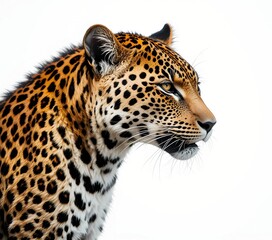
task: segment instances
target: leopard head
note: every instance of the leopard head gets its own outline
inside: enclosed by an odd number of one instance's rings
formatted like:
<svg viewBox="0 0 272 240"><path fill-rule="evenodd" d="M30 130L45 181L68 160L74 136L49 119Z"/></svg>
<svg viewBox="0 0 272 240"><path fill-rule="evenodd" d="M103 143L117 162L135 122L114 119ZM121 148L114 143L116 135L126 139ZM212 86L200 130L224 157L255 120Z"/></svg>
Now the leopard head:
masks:
<svg viewBox="0 0 272 240"><path fill-rule="evenodd" d="M208 140L212 133L212 129L216 122L215 117L201 98L197 73L190 64L171 48L172 38L172 29L167 23L163 29L147 37L138 34L124 33L113 34L110 30L101 25L92 26L86 33L83 41L87 62L93 70L95 76L91 80L91 86L93 107L96 117L96 130L101 134L101 147L105 142L105 138L116 144L109 145L103 151L112 151L117 149L122 151L137 142L143 142L155 145L167 152L177 159L184 160L193 157L198 151L198 142Z"/></svg>

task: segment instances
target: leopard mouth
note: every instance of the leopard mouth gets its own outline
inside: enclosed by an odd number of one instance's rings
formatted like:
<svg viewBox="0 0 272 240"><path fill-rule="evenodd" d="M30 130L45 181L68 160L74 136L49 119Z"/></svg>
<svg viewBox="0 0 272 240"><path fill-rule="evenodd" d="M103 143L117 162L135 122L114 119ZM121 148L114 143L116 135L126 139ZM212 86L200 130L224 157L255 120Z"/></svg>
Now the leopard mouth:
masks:
<svg viewBox="0 0 272 240"><path fill-rule="evenodd" d="M188 143L184 140L176 138L172 136L164 136L157 139L157 141L160 148L168 153L175 158L179 160L187 160L191 158L196 155L199 149L196 143Z"/></svg>

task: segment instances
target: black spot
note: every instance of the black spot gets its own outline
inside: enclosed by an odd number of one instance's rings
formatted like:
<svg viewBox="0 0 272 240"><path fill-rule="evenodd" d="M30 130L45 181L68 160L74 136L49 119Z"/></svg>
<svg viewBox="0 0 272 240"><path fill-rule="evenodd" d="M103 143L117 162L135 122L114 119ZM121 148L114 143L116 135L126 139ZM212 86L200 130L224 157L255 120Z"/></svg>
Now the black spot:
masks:
<svg viewBox="0 0 272 240"><path fill-rule="evenodd" d="M63 69L63 73L66 74L68 74L70 70L69 66L67 64Z"/></svg>
<svg viewBox="0 0 272 240"><path fill-rule="evenodd" d="M65 132L65 128L61 126L60 125L57 129L61 137L64 138L66 134Z"/></svg>
<svg viewBox="0 0 272 240"><path fill-rule="evenodd" d="M60 212L57 216L57 221L60 223L66 222L68 219L68 214L65 212Z"/></svg>
<svg viewBox="0 0 272 240"><path fill-rule="evenodd" d="M33 171L34 174L36 175L40 174L43 170L43 166L42 162L39 162L38 164L34 166Z"/></svg>
<svg viewBox="0 0 272 240"><path fill-rule="evenodd" d="M67 204L69 202L69 198L70 194L68 191L64 191L59 194L59 199L60 203L65 204Z"/></svg>
<svg viewBox="0 0 272 240"><path fill-rule="evenodd" d="M78 138L77 138L75 143L77 148L80 149L81 149L82 143L82 139L79 135Z"/></svg>
<svg viewBox="0 0 272 240"><path fill-rule="evenodd" d="M56 65L58 68L62 66L64 63L63 59L62 61L61 59Z"/></svg>
<svg viewBox="0 0 272 240"><path fill-rule="evenodd" d="M114 158L109 161L113 164L115 164L121 159L119 157L115 158Z"/></svg>
<svg viewBox="0 0 272 240"><path fill-rule="evenodd" d="M63 89L64 88L66 84L66 80L65 79L61 79L60 84L61 89Z"/></svg>
<svg viewBox="0 0 272 240"><path fill-rule="evenodd" d="M16 105L13 109L13 113L16 115L20 113L24 108L24 104L20 104Z"/></svg>
<svg viewBox="0 0 272 240"><path fill-rule="evenodd" d="M138 111L134 111L133 114L135 116L137 116L141 113Z"/></svg>
<svg viewBox="0 0 272 240"><path fill-rule="evenodd" d="M31 97L30 102L28 106L30 110L36 106L38 101L38 94L35 94L35 95Z"/></svg>
<svg viewBox="0 0 272 240"><path fill-rule="evenodd" d="M17 99L17 103L24 101L26 98L27 100L28 95L26 94L22 94L18 96Z"/></svg>
<svg viewBox="0 0 272 240"><path fill-rule="evenodd" d="M7 131L6 131L2 133L1 137L1 141L4 142L5 142L5 141L7 138Z"/></svg>
<svg viewBox="0 0 272 240"><path fill-rule="evenodd" d="M83 202L81 193L74 193L75 197L75 202L74 202L78 209L83 210L81 211L85 210L86 206L87 205Z"/></svg>
<svg viewBox="0 0 272 240"><path fill-rule="evenodd" d="M86 190L87 191L93 194L97 192L100 192L102 188L102 184L97 181L93 183L91 183L91 181L90 177L86 176L83 176L84 186Z"/></svg>
<svg viewBox="0 0 272 240"><path fill-rule="evenodd" d="M143 72L139 75L141 79L144 79L146 77L146 73L144 72Z"/></svg>
<svg viewBox="0 0 272 240"><path fill-rule="evenodd" d="M15 225L10 231L12 234L17 233L21 232L20 231L20 226L19 225ZM17 240L17 238L15 237L12 237L8 238L8 240Z"/></svg>
<svg viewBox="0 0 272 240"><path fill-rule="evenodd" d="M119 82L114 82L114 88L117 88L119 84Z"/></svg>
<svg viewBox="0 0 272 240"><path fill-rule="evenodd" d="M38 189L43 192L45 189L45 183L43 179L41 178L37 181L38 187Z"/></svg>
<svg viewBox="0 0 272 240"><path fill-rule="evenodd" d="M27 223L26 225L25 223L24 230L26 231L30 231L34 230L34 225L31 223Z"/></svg>
<svg viewBox="0 0 272 240"><path fill-rule="evenodd" d="M7 105L6 105L2 113L2 116L3 118L9 114L11 107L11 105L9 104Z"/></svg>
<svg viewBox="0 0 272 240"><path fill-rule="evenodd" d="M71 100L73 96L75 91L74 83L74 79L72 79L69 87L69 96Z"/></svg>
<svg viewBox="0 0 272 240"><path fill-rule="evenodd" d="M18 128L17 124L14 124L11 129L11 133L13 137L16 133L18 129Z"/></svg>
<svg viewBox="0 0 272 240"><path fill-rule="evenodd" d="M25 141L25 139L22 135L22 137L20 137L19 142L20 146L21 144L22 146Z"/></svg>
<svg viewBox="0 0 272 240"><path fill-rule="evenodd" d="M75 216L72 216L71 221L71 222L74 227L78 227L80 224L80 219Z"/></svg>
<svg viewBox="0 0 272 240"><path fill-rule="evenodd" d="M136 79L136 75L134 74L130 74L129 77L130 81L131 79L132 81Z"/></svg>
<svg viewBox="0 0 272 240"><path fill-rule="evenodd" d="M107 130L103 130L101 133L102 137L104 141L104 143L109 149L113 149L117 144L117 141L113 141L110 139L110 135L108 131Z"/></svg>
<svg viewBox="0 0 272 240"><path fill-rule="evenodd" d="M42 133L39 139L39 141L43 144L41 145L46 145L48 141L47 131L46 133L46 131L42 131Z"/></svg>
<svg viewBox="0 0 272 240"><path fill-rule="evenodd" d="M97 143L97 142L96 138L92 137L91 136L91 140L94 145L98 144Z"/></svg>
<svg viewBox="0 0 272 240"><path fill-rule="evenodd" d="M46 158L48 155L47 151L45 150L47 149L42 149L42 153L41 154L43 158ZM50 171L46 171L46 173L52 172ZM48 169L49 168L45 169L48 170Z"/></svg>
<svg viewBox="0 0 272 240"><path fill-rule="evenodd" d="M49 75L48 80L52 79L58 72L57 68L56 70L54 70L50 76Z"/></svg>
<svg viewBox="0 0 272 240"><path fill-rule="evenodd" d="M62 93L61 98L61 103L64 104L66 103L66 97L64 93Z"/></svg>
<svg viewBox="0 0 272 240"><path fill-rule="evenodd" d="M151 107L145 106L147 105L142 105L141 108L145 110L147 110Z"/></svg>
<svg viewBox="0 0 272 240"><path fill-rule="evenodd" d="M80 58L80 55L78 55L74 56L74 57L70 59L69 63L73 65L74 63L75 65L76 61L77 63Z"/></svg>
<svg viewBox="0 0 272 240"><path fill-rule="evenodd" d="M65 149L63 152L66 159L69 160L72 156L72 151L69 149Z"/></svg>
<svg viewBox="0 0 272 240"><path fill-rule="evenodd" d="M46 220L44 220L42 224L42 227L46 229L50 227L50 222Z"/></svg>
<svg viewBox="0 0 272 240"><path fill-rule="evenodd" d="M130 132L126 131L125 131L121 133L120 136L121 137L125 138L129 138L133 136L132 135Z"/></svg>
<svg viewBox="0 0 272 240"><path fill-rule="evenodd" d="M126 123L123 123L122 126L122 128L127 129L131 126L130 125Z"/></svg>
<svg viewBox="0 0 272 240"><path fill-rule="evenodd" d="M118 89L115 90L115 96L118 96L119 95L121 91L119 87Z"/></svg>
<svg viewBox="0 0 272 240"><path fill-rule="evenodd" d="M46 73L45 74L47 75L51 73L55 68L55 66L54 65L50 65L45 68Z"/></svg>
<svg viewBox="0 0 272 240"><path fill-rule="evenodd" d="M50 102L50 107L49 105L50 109L54 109L53 108L55 105L55 101L53 97ZM54 110L55 112L55 107ZM56 107L57 109L57 106Z"/></svg>
<svg viewBox="0 0 272 240"><path fill-rule="evenodd" d="M116 101L114 105L114 109L117 110L119 109L121 104L121 100L120 99L116 100Z"/></svg>
<svg viewBox="0 0 272 240"><path fill-rule="evenodd" d="M129 102L130 107L131 106L137 103L137 100L134 98L132 98Z"/></svg>
<svg viewBox="0 0 272 240"><path fill-rule="evenodd" d="M49 97L45 96L47 97L44 97L41 101L41 109L45 108L48 104L49 102Z"/></svg>
<svg viewBox="0 0 272 240"><path fill-rule="evenodd" d="M9 165L8 164L4 162L1 167L1 174L4 176L6 176L9 171Z"/></svg>
<svg viewBox="0 0 272 240"><path fill-rule="evenodd" d="M125 78L122 82L123 85L125 86L127 84L127 80Z"/></svg>
<svg viewBox="0 0 272 240"><path fill-rule="evenodd" d="M73 162L70 162L68 165L69 171L72 178L75 179L77 185L79 185L80 181L80 178L81 176L79 171L76 167Z"/></svg>
<svg viewBox="0 0 272 240"><path fill-rule="evenodd" d="M104 158L99 152L100 151L97 151L96 160L96 165L100 168L104 167L106 166L108 162L108 158Z"/></svg>
<svg viewBox="0 0 272 240"><path fill-rule="evenodd" d="M22 203L18 202L15 207L15 208L19 213L22 209Z"/></svg>
<svg viewBox="0 0 272 240"><path fill-rule="evenodd" d="M71 233L67 234L67 240L72 240L73 236L73 232L69 232Z"/></svg>
<svg viewBox="0 0 272 240"><path fill-rule="evenodd" d="M20 195L21 194L27 189L27 181L26 183L25 179L21 179L17 184L17 189Z"/></svg>
<svg viewBox="0 0 272 240"><path fill-rule="evenodd" d="M20 173L22 174L27 172L28 171L28 167L29 166L25 165L20 169Z"/></svg>
<svg viewBox="0 0 272 240"><path fill-rule="evenodd" d="M1 157L4 158L6 155L6 150L3 148L0 152L1 153Z"/></svg>
<svg viewBox="0 0 272 240"><path fill-rule="evenodd" d="M146 93L151 91L155 88L151 87L146 87L145 90Z"/></svg>
<svg viewBox="0 0 272 240"><path fill-rule="evenodd" d="M40 204L42 201L42 199L40 195L35 195L33 198L33 203L36 204Z"/></svg>
<svg viewBox="0 0 272 240"><path fill-rule="evenodd" d="M22 220L23 221L27 219L28 218L28 214L25 212L21 215L20 220Z"/></svg>
<svg viewBox="0 0 272 240"><path fill-rule="evenodd" d="M58 228L57 231L57 236L62 236L63 230L62 228Z"/></svg>
<svg viewBox="0 0 272 240"><path fill-rule="evenodd" d="M57 190L57 184L55 180L53 180L49 182L47 186L47 192L52 195L53 194L55 194Z"/></svg>
<svg viewBox="0 0 272 240"><path fill-rule="evenodd" d="M54 92L56 88L56 86L54 82L52 82L48 87L48 89L47 87L48 92Z"/></svg>
<svg viewBox="0 0 272 240"><path fill-rule="evenodd" d="M145 96L144 93L139 93L135 96L137 96L137 98L143 98Z"/></svg>
<svg viewBox="0 0 272 240"><path fill-rule="evenodd" d="M97 216L98 215L94 214L90 217L89 222L90 223L96 222L95 221L97 217Z"/></svg>
<svg viewBox="0 0 272 240"><path fill-rule="evenodd" d="M126 90L123 95L125 97L123 98L127 98L126 99L130 97L131 95L130 91Z"/></svg>
<svg viewBox="0 0 272 240"><path fill-rule="evenodd" d="M35 131L33 135L33 140L36 141L37 141L37 140L39 136L38 132Z"/></svg>
<svg viewBox="0 0 272 240"><path fill-rule="evenodd" d="M51 157L49 157L52 162L53 166L55 167L59 165L60 164L60 160L58 156L53 154L51 155L49 156Z"/></svg>
<svg viewBox="0 0 272 240"><path fill-rule="evenodd" d="M107 104L109 104L112 100L114 98L110 97L107 97Z"/></svg>
<svg viewBox="0 0 272 240"><path fill-rule="evenodd" d="M41 230L37 229L37 231L36 229L33 235L33 238L41 238L43 236L43 232Z"/></svg>
<svg viewBox="0 0 272 240"><path fill-rule="evenodd" d="M43 205L43 209L47 212L51 213L51 212L55 211L55 207L54 203L50 201L46 201Z"/></svg>
<svg viewBox="0 0 272 240"><path fill-rule="evenodd" d="M81 159L83 163L88 164L91 162L91 157L88 151L84 148L83 148L81 152Z"/></svg>
<svg viewBox="0 0 272 240"><path fill-rule="evenodd" d="M13 203L14 199L14 195L13 192L9 191L7 193L7 198L10 204Z"/></svg>
<svg viewBox="0 0 272 240"><path fill-rule="evenodd" d="M120 115L116 115L110 120L110 124L113 125L117 124L118 122L122 120L121 116Z"/></svg>
<svg viewBox="0 0 272 240"><path fill-rule="evenodd" d="M62 169L58 169L56 173L58 180L63 181L64 181L66 176L65 175L64 171Z"/></svg>
<svg viewBox="0 0 272 240"><path fill-rule="evenodd" d="M24 113L23 112L20 116L20 124L22 127L25 123L26 119L26 114Z"/></svg>
<svg viewBox="0 0 272 240"><path fill-rule="evenodd" d="M107 167L104 171L103 169L103 174L107 174L111 172L112 170L108 168Z"/></svg>
<svg viewBox="0 0 272 240"><path fill-rule="evenodd" d="M35 183L35 180L33 179L31 179L30 184L31 187L34 187Z"/></svg>

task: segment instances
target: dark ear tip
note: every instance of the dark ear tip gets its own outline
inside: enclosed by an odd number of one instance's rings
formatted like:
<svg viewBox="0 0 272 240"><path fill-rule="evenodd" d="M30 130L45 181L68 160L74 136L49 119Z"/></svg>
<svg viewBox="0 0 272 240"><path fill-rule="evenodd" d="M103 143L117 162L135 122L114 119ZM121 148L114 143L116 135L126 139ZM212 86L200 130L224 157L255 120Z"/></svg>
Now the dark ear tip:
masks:
<svg viewBox="0 0 272 240"><path fill-rule="evenodd" d="M151 35L150 34L150 38L151 38L163 41L164 42L169 45L170 44L172 43L172 29L170 24L166 23L161 30Z"/></svg>
<svg viewBox="0 0 272 240"><path fill-rule="evenodd" d="M171 33L171 28L170 24L166 23L163 27L161 31L166 33L168 35L172 34Z"/></svg>

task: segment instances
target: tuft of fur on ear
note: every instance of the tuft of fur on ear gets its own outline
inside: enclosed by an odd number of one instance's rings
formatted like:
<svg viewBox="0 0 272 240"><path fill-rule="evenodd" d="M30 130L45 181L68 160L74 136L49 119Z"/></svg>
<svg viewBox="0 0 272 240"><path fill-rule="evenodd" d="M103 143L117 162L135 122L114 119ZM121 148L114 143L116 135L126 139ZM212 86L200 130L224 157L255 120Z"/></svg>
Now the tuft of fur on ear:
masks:
<svg viewBox="0 0 272 240"><path fill-rule="evenodd" d="M94 66L98 74L104 75L108 73L122 61L127 57L128 50L123 47L119 42L115 36L109 29L102 25L95 25L90 27L85 34L83 41L83 45L89 62Z"/></svg>
<svg viewBox="0 0 272 240"><path fill-rule="evenodd" d="M173 31L171 25L167 23L168 24L165 24L163 28L159 31L151 35L150 34L150 38L162 41L163 42L169 46L172 44L173 38Z"/></svg>

